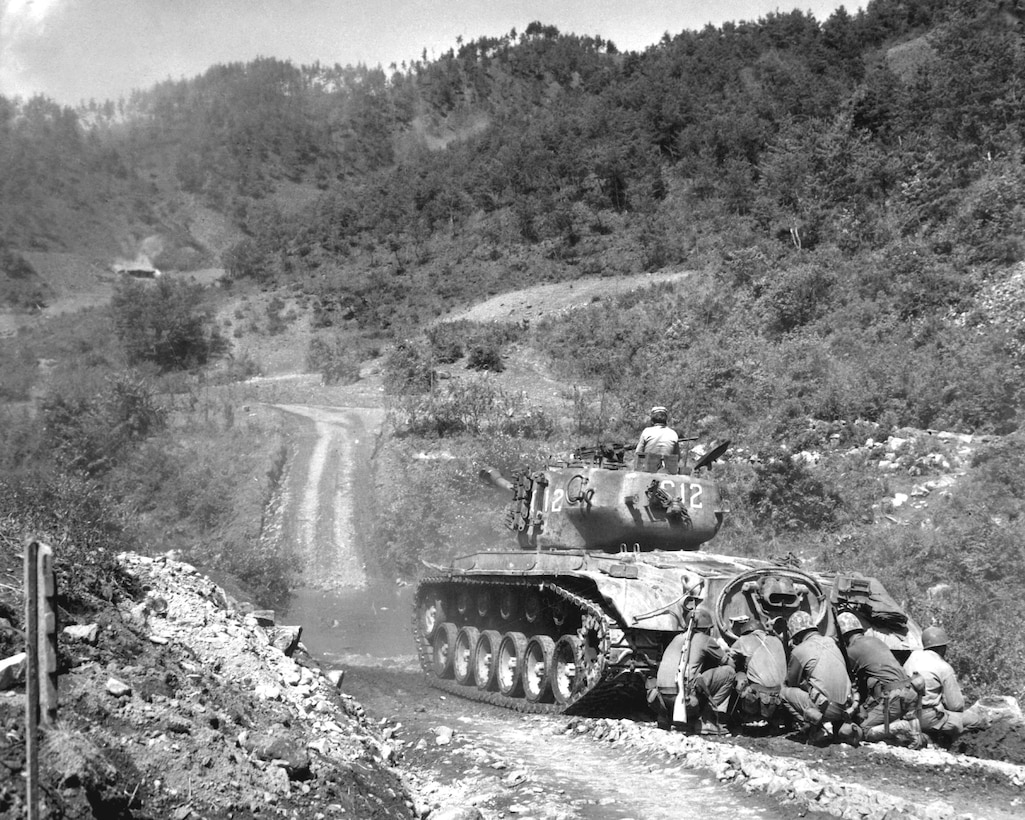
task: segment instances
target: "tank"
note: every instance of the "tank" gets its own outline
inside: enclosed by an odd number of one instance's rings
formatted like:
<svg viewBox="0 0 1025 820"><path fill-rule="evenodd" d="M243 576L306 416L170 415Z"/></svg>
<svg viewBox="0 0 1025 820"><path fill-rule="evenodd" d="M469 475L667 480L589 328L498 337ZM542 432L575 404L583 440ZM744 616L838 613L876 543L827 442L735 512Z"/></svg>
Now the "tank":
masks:
<svg viewBox="0 0 1025 820"><path fill-rule="evenodd" d="M413 632L421 666L433 686L460 696L534 713L602 714L622 710L640 697L672 638L684 630L698 605L712 610L717 636L728 645L735 640L729 619L744 614L787 640L787 617L800 609L810 614L823 634L836 635L835 613L844 610L856 612L869 633L880 637L899 654L920 647L920 631L875 579L857 575L823 575L760 560L716 554L702 549L719 531L729 511L728 501L713 474L715 462L726 452L729 442L714 442L690 465L687 458L625 458L614 450L592 449L507 479L491 468L480 471L482 479L512 495L503 518L514 539L506 549L497 546L457 558L448 566L428 564L414 595Z"/></svg>

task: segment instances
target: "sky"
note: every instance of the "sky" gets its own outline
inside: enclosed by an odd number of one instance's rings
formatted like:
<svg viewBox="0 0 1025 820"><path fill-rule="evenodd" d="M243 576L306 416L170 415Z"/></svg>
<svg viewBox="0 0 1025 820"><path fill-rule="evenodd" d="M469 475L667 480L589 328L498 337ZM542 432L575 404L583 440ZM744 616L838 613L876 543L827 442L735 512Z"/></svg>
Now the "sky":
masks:
<svg viewBox="0 0 1025 820"><path fill-rule="evenodd" d="M214 64L270 57L302 64L389 66L418 60L426 48L429 60L456 46L458 36L465 41L523 31L532 20L555 26L563 33L598 35L615 43L620 50L641 50L658 42L664 33L675 34L729 21L754 20L773 12L801 9L823 22L841 5L854 14L864 3L832 0L517 0L0 0L0 96L28 98L40 93L63 105L127 97L132 89L146 89L163 80L196 77Z"/></svg>

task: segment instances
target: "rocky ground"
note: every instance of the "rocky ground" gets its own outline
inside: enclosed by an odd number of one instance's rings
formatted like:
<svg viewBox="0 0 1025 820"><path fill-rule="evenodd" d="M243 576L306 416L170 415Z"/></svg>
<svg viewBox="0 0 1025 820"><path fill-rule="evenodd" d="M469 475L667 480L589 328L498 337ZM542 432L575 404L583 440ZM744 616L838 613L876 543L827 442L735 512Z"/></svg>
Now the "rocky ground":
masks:
<svg viewBox="0 0 1025 820"><path fill-rule="evenodd" d="M413 818L413 801L398 771L390 766L393 750L356 701L338 688L340 673L320 670L298 646L299 630L274 625L268 613L248 611L190 566L172 561L127 555L122 560L142 591L139 601L128 600L90 624L66 625L60 636L59 722L45 734L41 761L42 817L222 818L237 817L328 817ZM25 817L25 694L17 686L0 698L0 818Z"/></svg>
<svg viewBox="0 0 1025 820"><path fill-rule="evenodd" d="M275 624L271 615L233 600L196 569L169 559L124 555L122 561L137 583L138 595L88 624L66 624L62 630L59 727L46 733L42 759L42 817L224 818L253 817L431 818L441 820L520 817L553 820L662 820L686 806L706 817L991 818L995 820L1025 816L1025 760L1001 763L935 749L917 752L880 746L813 748L782 737L715 740L662 732L643 713L607 718L528 717L455 698L429 688L411 660L352 662L346 672L320 667L302 646L298 627ZM24 697L17 685L0 698L0 818L25 817ZM1021 754L1021 731L1003 724L975 738L973 751Z"/></svg>
<svg viewBox="0 0 1025 820"><path fill-rule="evenodd" d="M596 718L523 716L484 704L470 703L430 688L412 666L386 669L353 661L345 684L372 714L384 714L403 764L424 787L419 793L426 808L462 802L480 810L486 819L513 816L544 818L632 818L654 820L686 815L712 817L722 808L732 817L786 818L812 816L858 818L915 818L995 820L1025 816L1025 765L981 759L938 748L914 751L877 744L816 748L787 737L742 736L723 739L692 737L660 730L642 710L626 716Z"/></svg>

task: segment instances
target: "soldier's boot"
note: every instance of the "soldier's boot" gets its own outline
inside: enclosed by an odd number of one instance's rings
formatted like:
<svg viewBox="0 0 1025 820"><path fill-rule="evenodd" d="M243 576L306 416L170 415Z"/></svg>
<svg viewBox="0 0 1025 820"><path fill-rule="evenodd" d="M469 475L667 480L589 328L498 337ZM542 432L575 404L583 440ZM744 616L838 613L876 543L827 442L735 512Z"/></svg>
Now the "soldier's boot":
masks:
<svg viewBox="0 0 1025 820"><path fill-rule="evenodd" d="M916 719L898 721L890 726L895 741L900 744L915 750L922 748L923 744L920 722Z"/></svg>
<svg viewBox="0 0 1025 820"><path fill-rule="evenodd" d="M849 722L844 722L839 728L836 733L836 739L841 742L855 747L859 746L864 734L860 726Z"/></svg>
<svg viewBox="0 0 1025 820"><path fill-rule="evenodd" d="M896 745L907 746L914 748L920 748L920 728L917 720L898 720L890 723L888 733L883 725L875 726L867 730L865 734L865 742L874 742L890 740Z"/></svg>
<svg viewBox="0 0 1025 820"><path fill-rule="evenodd" d="M809 727L805 742L810 745L821 747L830 745L833 740L833 734L824 726Z"/></svg>

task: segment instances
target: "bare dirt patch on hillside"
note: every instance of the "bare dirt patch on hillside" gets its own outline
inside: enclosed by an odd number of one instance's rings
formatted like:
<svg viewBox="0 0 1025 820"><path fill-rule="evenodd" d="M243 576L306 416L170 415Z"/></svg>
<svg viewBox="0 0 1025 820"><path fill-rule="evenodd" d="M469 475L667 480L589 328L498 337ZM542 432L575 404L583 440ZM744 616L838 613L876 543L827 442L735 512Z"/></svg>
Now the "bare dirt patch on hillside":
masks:
<svg viewBox="0 0 1025 820"><path fill-rule="evenodd" d="M46 304L31 312L19 311L0 311L0 337L12 335L20 328L30 326L44 319L106 304L110 299L116 278L114 273L97 260L74 254L60 253L25 252L21 254L32 267L41 282L45 284L49 296Z"/></svg>
<svg viewBox="0 0 1025 820"><path fill-rule="evenodd" d="M587 306L608 297L615 296L660 283L681 281L691 275L692 271L670 271L638 275L629 275L595 278L582 278L577 280L541 285L498 295L468 308L446 316L441 321L465 320L484 323L495 322L506 322L517 323L549 317Z"/></svg>

